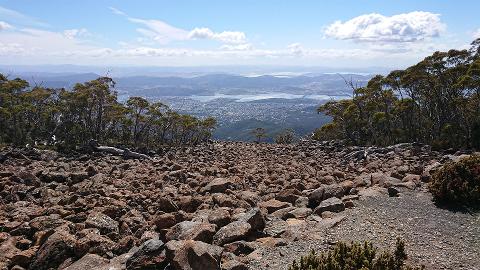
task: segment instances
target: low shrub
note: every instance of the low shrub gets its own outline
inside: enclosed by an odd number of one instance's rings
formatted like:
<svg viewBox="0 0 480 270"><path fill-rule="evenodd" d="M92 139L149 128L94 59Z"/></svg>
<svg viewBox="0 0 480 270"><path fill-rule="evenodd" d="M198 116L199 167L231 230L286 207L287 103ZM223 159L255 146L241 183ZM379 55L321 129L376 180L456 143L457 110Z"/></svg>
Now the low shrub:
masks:
<svg viewBox="0 0 480 270"><path fill-rule="evenodd" d="M334 249L329 251L323 252L317 255L314 251L307 255L300 258L299 262L294 261L288 270L410 270L425 269L422 267L411 267L404 264L407 257L404 246L404 242L397 238L396 248L393 254L387 251L383 252L377 256L377 250L370 242L348 244L341 242L337 243Z"/></svg>
<svg viewBox="0 0 480 270"><path fill-rule="evenodd" d="M456 162L450 162L446 164L432 175L432 180L428 188L433 195L435 201L439 203L445 204L462 205L476 207L480 206L480 156L474 155L460 160Z"/></svg>

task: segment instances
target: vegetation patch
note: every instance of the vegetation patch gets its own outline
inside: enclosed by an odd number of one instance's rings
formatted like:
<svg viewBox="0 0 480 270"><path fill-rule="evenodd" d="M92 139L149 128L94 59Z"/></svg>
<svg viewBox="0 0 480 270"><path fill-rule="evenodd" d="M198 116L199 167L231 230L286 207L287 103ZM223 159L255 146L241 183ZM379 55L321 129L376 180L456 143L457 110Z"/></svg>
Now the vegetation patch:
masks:
<svg viewBox="0 0 480 270"><path fill-rule="evenodd" d="M288 270L375 270L411 270L424 269L424 267L412 267L405 264L407 257L405 250L405 246L403 240L397 239L396 246L394 253L385 251L379 254L370 242L347 244L340 241L333 250L328 251L317 254L313 251L309 254L300 258L299 262L294 261Z"/></svg>
<svg viewBox="0 0 480 270"><path fill-rule="evenodd" d="M480 156L474 155L460 160L456 162L451 162L446 164L432 175L432 181L429 185L429 189L433 195L436 202L445 204L462 205L477 207L480 205Z"/></svg>

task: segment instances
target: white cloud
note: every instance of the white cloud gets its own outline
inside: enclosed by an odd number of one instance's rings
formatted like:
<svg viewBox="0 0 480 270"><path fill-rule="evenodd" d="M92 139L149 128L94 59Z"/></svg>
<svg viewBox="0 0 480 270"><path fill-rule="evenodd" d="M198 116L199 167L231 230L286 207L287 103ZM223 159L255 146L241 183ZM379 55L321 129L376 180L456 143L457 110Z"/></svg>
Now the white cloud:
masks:
<svg viewBox="0 0 480 270"><path fill-rule="evenodd" d="M147 28L142 28L136 29L139 33L156 41L162 44L165 44L171 41L178 40L183 40L188 39L188 32L184 30L170 25L162 21L158 20L148 20L133 18L127 18L132 22L145 26Z"/></svg>
<svg viewBox="0 0 480 270"><path fill-rule="evenodd" d="M34 18L21 13L14 10L8 9L1 6L0 7L0 18L10 21L12 23L21 25L25 26L26 25L31 26L46 27L49 25Z"/></svg>
<svg viewBox="0 0 480 270"><path fill-rule="evenodd" d="M208 28L195 28L190 31L173 26L161 20L150 20L131 17L124 12L110 6L110 10L115 14L126 17L130 21L144 26L144 28L137 29L137 32L159 43L164 44L174 41L179 41L191 39L206 39L219 41L228 44L245 44L247 41L246 34L238 31L231 31L215 32Z"/></svg>
<svg viewBox="0 0 480 270"><path fill-rule="evenodd" d="M342 40L350 40L370 42L408 42L421 41L433 37L438 37L444 31L446 26L440 21L440 15L428 12L417 11L413 12L400 14L389 17L374 13L359 16L345 22L337 21L330 25L325 30L325 36Z"/></svg>
<svg viewBox="0 0 480 270"><path fill-rule="evenodd" d="M236 45L228 44L223 45L219 48L222 50L233 51L242 51L253 50L253 45L249 43L243 43L245 44L240 44Z"/></svg>
<svg viewBox="0 0 480 270"><path fill-rule="evenodd" d="M473 35L472 35L474 39L480 38L480 28L478 29L475 31L474 31Z"/></svg>
<svg viewBox="0 0 480 270"><path fill-rule="evenodd" d="M0 22L0 31L5 30L12 29L13 27L9 24L5 22L1 21Z"/></svg>
<svg viewBox="0 0 480 270"><path fill-rule="evenodd" d="M81 29L72 29L64 30L63 33L65 37L69 39L73 39L77 37L83 36L88 34L88 33L87 29L83 28L79 28Z"/></svg>
<svg viewBox="0 0 480 270"><path fill-rule="evenodd" d="M208 28L196 28L191 31L190 32L188 36L192 39L207 39L216 40L220 41L224 43L235 44L239 44L246 43L246 37L245 33L237 31L225 31L217 33Z"/></svg>
<svg viewBox="0 0 480 270"><path fill-rule="evenodd" d="M304 51L304 50L300 43L294 43L287 46L287 47L293 55L299 56L303 55Z"/></svg>

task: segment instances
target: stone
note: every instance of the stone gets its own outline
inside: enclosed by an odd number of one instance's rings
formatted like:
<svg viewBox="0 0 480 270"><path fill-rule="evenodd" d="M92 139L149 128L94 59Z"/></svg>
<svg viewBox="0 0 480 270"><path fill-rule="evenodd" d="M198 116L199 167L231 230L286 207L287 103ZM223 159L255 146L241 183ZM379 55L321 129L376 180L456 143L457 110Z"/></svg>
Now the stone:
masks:
<svg viewBox="0 0 480 270"><path fill-rule="evenodd" d="M207 193L205 192L214 193L222 193L234 186L234 184L231 180L223 178L215 178L215 179L211 181L203 188L202 189L202 193Z"/></svg>
<svg viewBox="0 0 480 270"><path fill-rule="evenodd" d="M252 227L248 222L244 221L235 221L219 229L213 237L213 244L222 246L222 245L233 242L239 240L245 240L248 236L251 231Z"/></svg>
<svg viewBox="0 0 480 270"><path fill-rule="evenodd" d="M98 212L93 212L89 214L85 223L86 228L97 228L100 232L101 234L118 233L119 231L118 225L119 226L118 222L112 219L108 216L102 213Z"/></svg>
<svg viewBox="0 0 480 270"><path fill-rule="evenodd" d="M164 269L168 264L166 257L165 244L161 240L155 239L150 239L144 243L127 259L126 263L127 269L137 270L138 269Z"/></svg>
<svg viewBox="0 0 480 270"><path fill-rule="evenodd" d="M323 185L320 187L316 189L310 194L308 198L309 200L309 204L312 208L318 205L321 201L334 197L341 198L344 194L344 189L342 185L336 184L331 184L329 185Z"/></svg>
<svg viewBox="0 0 480 270"><path fill-rule="evenodd" d="M297 199L301 196L301 192L296 189L285 189L281 191L275 196L275 198L276 200L289 203L294 204Z"/></svg>
<svg viewBox="0 0 480 270"><path fill-rule="evenodd" d="M260 208L264 208L269 212L267 213L272 213L278 210L283 208L290 207L291 205L290 203L286 202L279 201L275 199L270 199L272 200L265 201L258 204L258 205Z"/></svg>
<svg viewBox="0 0 480 270"><path fill-rule="evenodd" d="M247 255L255 250L254 246L251 242L247 242L243 240L239 241L237 241L227 244L224 245L224 251L233 253L234 254L238 256L241 255Z"/></svg>
<svg viewBox="0 0 480 270"><path fill-rule="evenodd" d="M165 197L159 197L158 199L157 197L158 210L161 211L168 213L170 213L175 212L179 210L178 206L170 199Z"/></svg>
<svg viewBox="0 0 480 270"><path fill-rule="evenodd" d="M170 213L166 213L164 214L158 215L154 217L153 223L156 225L157 229L158 230L167 229L171 227L176 224L176 219L174 214Z"/></svg>
<svg viewBox="0 0 480 270"><path fill-rule="evenodd" d="M203 222L183 221L170 228L166 235L166 241L175 240L191 240L200 241L208 243L211 243L217 227L213 224Z"/></svg>
<svg viewBox="0 0 480 270"><path fill-rule="evenodd" d="M74 257L74 247L77 240L68 232L63 230L59 230L51 235L43 244L38 250L37 253L30 266L30 269L46 270L52 268L56 269L59 265L63 263L66 259L70 257Z"/></svg>
<svg viewBox="0 0 480 270"><path fill-rule="evenodd" d="M303 219L307 217L312 213L312 209L305 207L301 207L303 208L295 208L287 213L284 217L284 219L294 218L299 219Z"/></svg>
<svg viewBox="0 0 480 270"><path fill-rule="evenodd" d="M241 217L237 220L246 222L251 226L251 230L256 231L262 231L265 227L265 217L261 210L258 208L252 208L241 216Z"/></svg>
<svg viewBox="0 0 480 270"><path fill-rule="evenodd" d="M397 188L393 187L388 187L388 189L387 190L390 197L398 197L399 192L400 193Z"/></svg>
<svg viewBox="0 0 480 270"><path fill-rule="evenodd" d="M331 198L324 200L314 209L314 213L318 215L322 215L320 214L325 211L336 212L340 212L345 210L345 206L343 202L339 199L335 197L331 197Z"/></svg>
<svg viewBox="0 0 480 270"><path fill-rule="evenodd" d="M229 211L225 209L220 209L222 208L218 209L215 209L210 212L208 216L208 222L214 224L218 226L216 227L222 227L226 225L231 222L231 217Z"/></svg>
<svg viewBox="0 0 480 270"><path fill-rule="evenodd" d="M77 257L81 257L88 253L96 254L101 256L105 256L108 252L112 251L115 245L113 241L108 238L101 235L97 229L86 229L81 232L82 236L80 238L76 243L75 248L74 246L74 251Z"/></svg>
<svg viewBox="0 0 480 270"><path fill-rule="evenodd" d="M109 261L109 260L95 254L87 254L63 270L76 270L99 269L108 265Z"/></svg>
<svg viewBox="0 0 480 270"><path fill-rule="evenodd" d="M222 248L217 246L198 241L190 240L184 240L180 241L172 240L166 244L166 255L168 260L173 268L179 270L196 270L219 269L221 257L223 250Z"/></svg>

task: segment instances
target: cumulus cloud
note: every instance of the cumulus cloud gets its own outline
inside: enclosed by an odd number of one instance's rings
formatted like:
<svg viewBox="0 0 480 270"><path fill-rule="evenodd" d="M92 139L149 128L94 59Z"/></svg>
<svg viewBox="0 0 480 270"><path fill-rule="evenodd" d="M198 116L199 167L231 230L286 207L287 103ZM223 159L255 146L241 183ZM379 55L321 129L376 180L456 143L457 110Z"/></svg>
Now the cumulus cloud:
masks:
<svg viewBox="0 0 480 270"><path fill-rule="evenodd" d="M5 22L1 21L0 22L0 31L5 30L12 29L13 27L9 24Z"/></svg>
<svg viewBox="0 0 480 270"><path fill-rule="evenodd" d="M325 36L342 40L349 40L369 42L411 42L424 40L433 37L437 37L445 30L445 26L440 19L440 15L428 12L417 11L413 12L395 15L390 17L374 13L359 16L344 22L337 21L330 25L325 30Z"/></svg>
<svg viewBox="0 0 480 270"><path fill-rule="evenodd" d="M224 43L237 44L241 44L246 42L246 37L245 33L236 31L225 31L217 33L208 28L196 28L189 32L188 37L192 39L207 39L216 40L220 41Z"/></svg>
<svg viewBox="0 0 480 270"><path fill-rule="evenodd" d="M229 44L245 44L247 40L245 33L237 31L231 31L215 32L208 28L200 27L202 28L195 28L190 31L173 26L163 21L150 19L151 20L131 17L124 12L113 7L109 9L115 14L126 17L129 21L145 26L142 28L137 29L137 31L144 36L162 44L165 44L171 41L178 41L192 39L205 39L214 40Z"/></svg>
<svg viewBox="0 0 480 270"><path fill-rule="evenodd" d="M64 30L63 34L64 34L65 37L69 39L73 39L77 37L83 36L87 34L89 34L88 33L87 29L83 28L79 28L81 29L72 29Z"/></svg>

